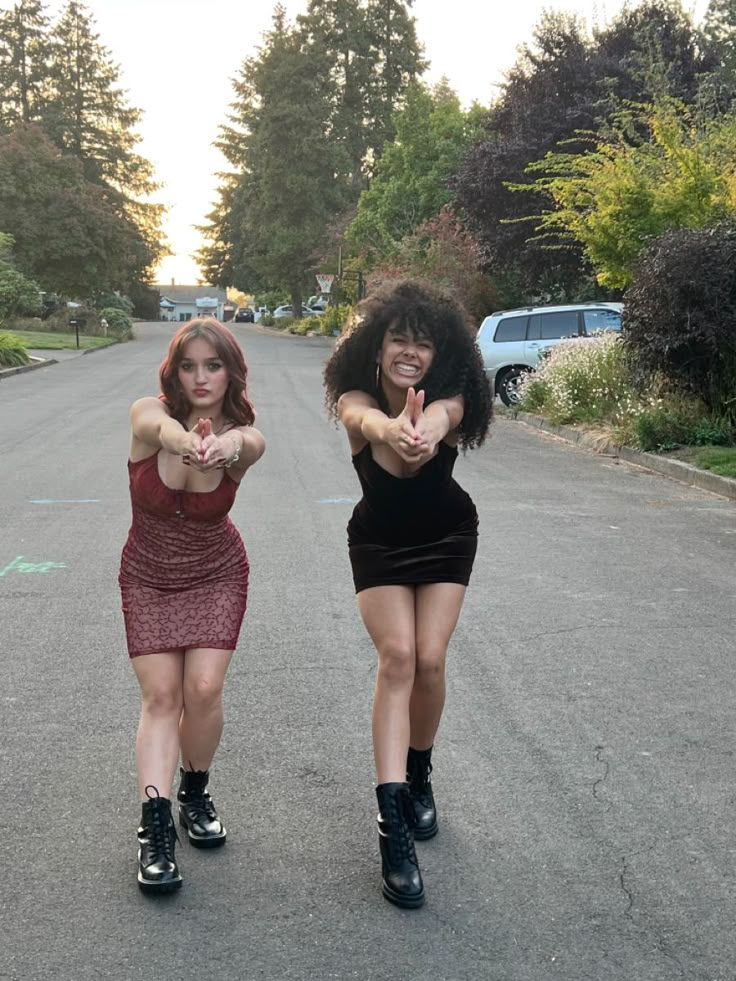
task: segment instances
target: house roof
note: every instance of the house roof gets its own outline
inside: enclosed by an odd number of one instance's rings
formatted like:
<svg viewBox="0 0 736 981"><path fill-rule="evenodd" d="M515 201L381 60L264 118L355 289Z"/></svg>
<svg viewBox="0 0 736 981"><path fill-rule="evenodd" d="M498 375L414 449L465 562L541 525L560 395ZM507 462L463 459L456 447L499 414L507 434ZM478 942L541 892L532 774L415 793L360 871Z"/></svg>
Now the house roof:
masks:
<svg viewBox="0 0 736 981"><path fill-rule="evenodd" d="M221 302L227 299L226 290L208 285L175 285L157 284L154 288L160 292L162 298L166 297L175 303L192 304L198 299L205 298L215 298Z"/></svg>

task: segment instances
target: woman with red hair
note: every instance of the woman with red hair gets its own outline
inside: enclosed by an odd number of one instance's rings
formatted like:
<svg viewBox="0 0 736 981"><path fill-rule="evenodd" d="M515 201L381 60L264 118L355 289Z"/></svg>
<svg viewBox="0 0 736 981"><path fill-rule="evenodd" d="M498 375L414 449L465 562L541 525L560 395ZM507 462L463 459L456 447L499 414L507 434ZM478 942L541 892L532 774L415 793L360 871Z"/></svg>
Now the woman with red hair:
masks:
<svg viewBox="0 0 736 981"><path fill-rule="evenodd" d="M131 408L131 438L128 464L133 522L123 551L119 576L128 650L141 689L142 706L136 744L136 759L143 811L138 832L138 883L144 891L158 893L178 888L182 881L175 857L176 834L169 795L180 755L180 783L177 796L179 821L194 847L209 848L224 844L227 835L207 788L210 768L223 728L222 689L246 608L249 566L242 538L228 516L243 476L265 451L264 436L254 428L255 412L246 392L247 369L242 350L231 331L214 319L195 319L182 326L173 337L159 372L162 395L138 399Z"/></svg>

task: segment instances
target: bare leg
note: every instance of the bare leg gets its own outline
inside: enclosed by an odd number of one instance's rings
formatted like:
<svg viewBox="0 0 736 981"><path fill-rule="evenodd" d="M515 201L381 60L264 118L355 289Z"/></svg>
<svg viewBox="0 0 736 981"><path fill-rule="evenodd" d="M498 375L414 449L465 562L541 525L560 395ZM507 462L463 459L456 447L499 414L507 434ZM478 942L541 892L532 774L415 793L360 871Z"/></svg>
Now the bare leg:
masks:
<svg viewBox="0 0 736 981"><path fill-rule="evenodd" d="M465 587L459 584L447 583L437 583L417 586L415 607L416 623L416 668L410 704L410 716L411 722L410 745L417 750L429 749L433 744L439 725L445 701L445 664L448 645L458 620L465 594Z"/></svg>
<svg viewBox="0 0 736 981"><path fill-rule="evenodd" d="M132 662L141 690L142 700L141 713L136 742L136 759L140 794L142 802L148 799L145 789L148 784L156 787L161 797L169 798L179 755L179 720L182 712L184 655L182 651L171 651L135 657Z"/></svg>
<svg viewBox="0 0 736 981"><path fill-rule="evenodd" d="M183 687L183 707L179 727L179 738L183 768L189 770L208 770L220 741L223 728L223 705L222 701L224 678L232 657L232 651L205 649L188 649L185 656Z"/></svg>
<svg viewBox="0 0 736 981"><path fill-rule="evenodd" d="M380 586L361 591L358 595L358 606L366 628L377 650L378 666L373 706L372 730L377 783L405 782L406 776L406 762L410 732L409 708L415 668L415 651L414 588L406 586Z"/></svg>

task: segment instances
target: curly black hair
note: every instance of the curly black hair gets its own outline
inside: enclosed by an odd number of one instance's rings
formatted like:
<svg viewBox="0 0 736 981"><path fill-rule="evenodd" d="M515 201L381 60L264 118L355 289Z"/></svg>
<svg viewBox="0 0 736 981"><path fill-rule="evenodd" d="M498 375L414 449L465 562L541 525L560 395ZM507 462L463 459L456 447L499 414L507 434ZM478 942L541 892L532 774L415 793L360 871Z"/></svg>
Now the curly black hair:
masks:
<svg viewBox="0 0 736 981"><path fill-rule="evenodd" d="M462 395L464 399L464 415L459 427L459 440L463 449L478 447L485 441L492 417L492 394L469 318L461 306L454 299L424 283L406 281L383 287L370 295L354 309L351 320L324 369L325 401L330 417L337 419L337 402L344 392L360 390L374 397L383 411L389 412L382 386L377 385L376 363L387 329L398 327L431 339L435 347L434 359L422 385L425 392L425 405L439 399Z"/></svg>

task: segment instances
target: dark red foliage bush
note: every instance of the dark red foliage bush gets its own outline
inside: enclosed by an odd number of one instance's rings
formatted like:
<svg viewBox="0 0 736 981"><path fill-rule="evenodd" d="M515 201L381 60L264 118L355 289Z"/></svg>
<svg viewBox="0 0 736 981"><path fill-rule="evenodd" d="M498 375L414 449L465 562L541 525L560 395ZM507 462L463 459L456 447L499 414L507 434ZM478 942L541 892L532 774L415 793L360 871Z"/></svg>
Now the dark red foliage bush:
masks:
<svg viewBox="0 0 736 981"><path fill-rule="evenodd" d="M657 238L643 255L624 299L623 333L635 363L648 374L662 373L679 388L700 397L713 412L736 418L736 226L725 222L707 228L672 230Z"/></svg>

